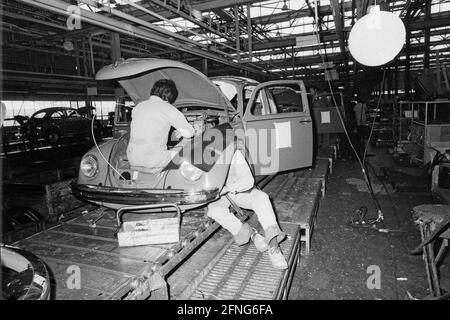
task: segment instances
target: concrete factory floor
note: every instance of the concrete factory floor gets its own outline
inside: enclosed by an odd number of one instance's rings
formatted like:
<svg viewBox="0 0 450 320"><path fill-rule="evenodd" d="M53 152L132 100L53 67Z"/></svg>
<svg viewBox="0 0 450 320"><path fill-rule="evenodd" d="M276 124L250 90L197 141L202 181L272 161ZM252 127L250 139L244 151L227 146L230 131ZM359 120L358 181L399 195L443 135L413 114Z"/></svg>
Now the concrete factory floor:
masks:
<svg viewBox="0 0 450 320"><path fill-rule="evenodd" d="M377 213L370 193L365 189L361 170L356 160L340 160L336 161L328 181L327 192L320 205L316 227L314 231L310 256L302 255L289 295L289 299L422 299L429 295L424 262L421 255L411 255L407 252L417 246L420 242L419 228L412 221L412 208L417 205L434 202L429 193L423 192L393 192L391 188L389 194L382 190L380 181L371 175L375 191L380 191L377 195L386 221L378 227L392 230L388 233L348 225L348 221L352 218L355 210L365 205L368 209L367 217L376 217ZM450 254L441 267L441 287L450 292ZM367 281L377 268L372 266L380 267L380 288L368 289ZM372 164L381 158L392 159L385 149L377 149L375 157L368 158ZM376 284L372 277L368 283Z"/></svg>

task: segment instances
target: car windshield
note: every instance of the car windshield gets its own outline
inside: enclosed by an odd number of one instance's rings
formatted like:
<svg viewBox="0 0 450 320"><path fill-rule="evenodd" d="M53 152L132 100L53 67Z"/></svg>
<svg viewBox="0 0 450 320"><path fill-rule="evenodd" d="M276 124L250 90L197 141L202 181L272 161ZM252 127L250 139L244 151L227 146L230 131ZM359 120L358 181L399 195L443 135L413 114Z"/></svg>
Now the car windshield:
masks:
<svg viewBox="0 0 450 320"><path fill-rule="evenodd" d="M68 110L68 117L80 117L80 114L75 110Z"/></svg>
<svg viewBox="0 0 450 320"><path fill-rule="evenodd" d="M116 101L116 123L127 123L131 122L132 118L132 110L135 105L133 101L127 97L125 98L121 98ZM222 106L213 107L215 106L210 106L206 107L201 105L192 104L188 104L178 105L175 101L174 106L177 107L183 113L187 112L198 111L206 111L211 110L216 112L219 111L224 111Z"/></svg>

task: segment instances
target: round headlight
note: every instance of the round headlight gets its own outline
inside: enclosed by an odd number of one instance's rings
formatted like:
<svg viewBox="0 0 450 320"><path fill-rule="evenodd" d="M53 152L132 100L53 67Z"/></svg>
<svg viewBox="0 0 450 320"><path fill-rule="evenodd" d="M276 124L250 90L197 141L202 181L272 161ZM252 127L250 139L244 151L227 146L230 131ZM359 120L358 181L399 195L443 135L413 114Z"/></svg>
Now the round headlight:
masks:
<svg viewBox="0 0 450 320"><path fill-rule="evenodd" d="M98 162L95 156L91 155L86 155L82 160L80 166L80 170L85 176L90 178L96 175L98 171Z"/></svg>
<svg viewBox="0 0 450 320"><path fill-rule="evenodd" d="M204 172L191 164L185 161L181 164L180 169L180 171L183 177L188 180L191 181L196 181L200 179Z"/></svg>

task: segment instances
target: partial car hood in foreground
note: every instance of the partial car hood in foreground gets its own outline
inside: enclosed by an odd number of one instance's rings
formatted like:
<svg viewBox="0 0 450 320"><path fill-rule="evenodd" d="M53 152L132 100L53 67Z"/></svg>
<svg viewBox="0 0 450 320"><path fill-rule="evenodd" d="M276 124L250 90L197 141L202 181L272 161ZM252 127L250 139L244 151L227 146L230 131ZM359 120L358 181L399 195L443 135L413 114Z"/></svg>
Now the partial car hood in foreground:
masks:
<svg viewBox="0 0 450 320"><path fill-rule="evenodd" d="M176 61L152 58L140 59L133 58L131 59L117 61L116 63L106 66L96 73L96 80L106 80L117 79L126 91L135 104L140 102L149 98L151 89L156 81L163 79L170 79L174 81L179 92L176 104L184 104L193 101L209 106L213 105L227 107L233 109L228 100L214 84L201 72L185 64Z"/></svg>

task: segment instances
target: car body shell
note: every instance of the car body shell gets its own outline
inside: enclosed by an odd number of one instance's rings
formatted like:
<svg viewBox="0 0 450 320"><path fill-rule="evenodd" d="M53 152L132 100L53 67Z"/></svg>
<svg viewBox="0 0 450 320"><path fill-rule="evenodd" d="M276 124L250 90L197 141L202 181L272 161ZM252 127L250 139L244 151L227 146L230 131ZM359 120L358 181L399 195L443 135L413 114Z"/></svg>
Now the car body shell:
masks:
<svg viewBox="0 0 450 320"><path fill-rule="evenodd" d="M72 138L81 139L85 138L89 139L91 135L91 120L80 115L76 109L64 107L54 107L50 108L46 108L36 111L24 124L24 133L28 134L30 138L37 139L45 139L49 142L54 143L59 143L61 138Z"/></svg>
<svg viewBox="0 0 450 320"><path fill-rule="evenodd" d="M236 109L216 84L199 71L185 64L170 60L148 58L123 60L103 68L96 75L96 80L106 80L117 79L135 105L149 98L152 85L158 80L168 78L175 81L179 95L174 105L181 110L194 128L203 127L192 140L185 140L174 147L184 151L180 155L178 163L171 162L163 171L155 174L145 168L131 167L125 154L129 138L130 119L123 116L130 107L117 104L113 140L107 141L90 150L84 157L94 157L98 163L97 171L93 177L88 177L80 170L78 181L71 186L75 194L89 201L114 209L135 205L175 203L185 210L203 205L218 198L225 183L231 161L235 151L240 150L245 156L252 167L260 169L259 165L251 160L251 156L246 135L246 127L251 127L251 122L269 123L274 117L254 120L251 115L247 119L243 109L243 97L240 109ZM190 181L183 176L181 167L184 161L203 171L201 177L195 181ZM274 172L310 166L312 161L312 145L306 144L310 150L305 150L307 161L296 163L295 158L286 168L279 168ZM213 150L213 162L204 160L205 151ZM251 79L242 78L237 82L250 83L257 88L259 84ZM311 127L305 136L305 140L313 140ZM208 142L205 136L218 136L223 138ZM286 122L286 116L275 115L275 121L280 120ZM193 154L200 154L201 161L193 162ZM310 118L308 108L300 117ZM213 126L207 125L212 118L214 122ZM305 100L307 94L303 87ZM296 81L300 87L304 84ZM302 102L307 105L307 100Z"/></svg>
<svg viewBox="0 0 450 320"><path fill-rule="evenodd" d="M0 245L0 253L2 268L2 298L6 300L46 300L50 299L51 292L50 275L45 263L39 258L27 251L8 245Z"/></svg>

